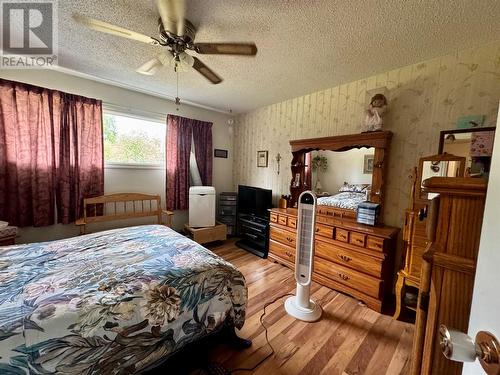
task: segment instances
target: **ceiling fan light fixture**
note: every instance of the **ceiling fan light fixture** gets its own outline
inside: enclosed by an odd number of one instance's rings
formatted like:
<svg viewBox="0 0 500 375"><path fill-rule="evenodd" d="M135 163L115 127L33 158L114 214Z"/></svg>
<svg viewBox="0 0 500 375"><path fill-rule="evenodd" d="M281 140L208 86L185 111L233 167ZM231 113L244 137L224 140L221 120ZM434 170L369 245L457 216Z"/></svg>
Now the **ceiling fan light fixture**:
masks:
<svg viewBox="0 0 500 375"><path fill-rule="evenodd" d="M194 63L194 58L188 54L184 52L183 52L171 58L170 66L173 67L175 72L189 72Z"/></svg>
<svg viewBox="0 0 500 375"><path fill-rule="evenodd" d="M154 58L144 64L136 70L139 73L145 75L154 75L163 65L159 58Z"/></svg>
<svg viewBox="0 0 500 375"><path fill-rule="evenodd" d="M194 64L194 59L192 56L185 52L183 52L179 55L180 61L181 63L190 67L192 67Z"/></svg>

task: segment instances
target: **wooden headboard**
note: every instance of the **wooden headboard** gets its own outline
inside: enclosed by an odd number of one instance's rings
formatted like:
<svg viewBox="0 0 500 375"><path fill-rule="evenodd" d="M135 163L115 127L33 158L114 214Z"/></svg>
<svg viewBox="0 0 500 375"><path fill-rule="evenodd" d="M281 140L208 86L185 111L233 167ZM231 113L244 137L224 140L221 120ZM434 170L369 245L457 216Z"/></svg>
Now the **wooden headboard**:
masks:
<svg viewBox="0 0 500 375"><path fill-rule="evenodd" d="M154 195L139 193L118 193L89 198L85 198L83 207L84 217L79 219L74 223L80 227L80 234L85 234L87 225L92 223L105 222L135 218L156 216L158 224L163 224L163 214L167 217L166 226L172 227L172 222L173 212L168 211L161 209L161 199L159 195Z"/></svg>

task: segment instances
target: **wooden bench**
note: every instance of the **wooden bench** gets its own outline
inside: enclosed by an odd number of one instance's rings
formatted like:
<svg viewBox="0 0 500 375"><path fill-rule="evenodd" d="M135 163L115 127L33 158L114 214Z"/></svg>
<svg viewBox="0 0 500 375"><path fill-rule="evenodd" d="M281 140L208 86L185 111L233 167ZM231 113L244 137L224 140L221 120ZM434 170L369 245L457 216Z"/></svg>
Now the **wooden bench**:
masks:
<svg viewBox="0 0 500 375"><path fill-rule="evenodd" d="M158 224L163 224L163 216L166 215L166 225L172 227L173 212L161 209L161 199L159 195L154 195L138 193L117 193L84 199L83 207L84 217L77 220L75 224L80 227L80 234L85 234L87 225L95 223L136 218L156 216Z"/></svg>

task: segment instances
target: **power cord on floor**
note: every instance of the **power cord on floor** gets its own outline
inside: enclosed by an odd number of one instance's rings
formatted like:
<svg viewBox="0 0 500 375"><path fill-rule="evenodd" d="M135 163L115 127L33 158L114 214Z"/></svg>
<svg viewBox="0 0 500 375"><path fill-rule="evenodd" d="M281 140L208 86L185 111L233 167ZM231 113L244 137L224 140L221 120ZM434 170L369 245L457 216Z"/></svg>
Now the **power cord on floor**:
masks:
<svg viewBox="0 0 500 375"><path fill-rule="evenodd" d="M237 368L229 371L229 375L239 371L251 372L253 371L273 355L274 355L275 351L268 338L268 329L264 324L263 320L266 314L266 308L281 299L288 296L295 296L291 293L287 293L277 297L273 300L264 304L263 311L262 315L260 316L259 320L265 332L266 345L267 345L271 348L271 352L251 368ZM258 350L264 347L263 345L261 348L257 349Z"/></svg>

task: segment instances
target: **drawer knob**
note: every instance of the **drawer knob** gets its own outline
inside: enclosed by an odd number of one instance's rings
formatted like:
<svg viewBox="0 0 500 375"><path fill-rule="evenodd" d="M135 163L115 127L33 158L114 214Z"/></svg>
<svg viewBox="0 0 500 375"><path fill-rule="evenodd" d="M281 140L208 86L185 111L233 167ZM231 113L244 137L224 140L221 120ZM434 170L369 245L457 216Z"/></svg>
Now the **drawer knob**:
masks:
<svg viewBox="0 0 500 375"><path fill-rule="evenodd" d="M292 257L292 254L290 252L286 251L285 253L288 257Z"/></svg>
<svg viewBox="0 0 500 375"><path fill-rule="evenodd" d="M315 231L317 233L321 230L318 228L316 228Z"/></svg>
<svg viewBox="0 0 500 375"><path fill-rule="evenodd" d="M292 241L293 243L293 239L289 237L286 237L286 240L291 243Z"/></svg>
<svg viewBox="0 0 500 375"><path fill-rule="evenodd" d="M343 255L339 255L339 258L344 261L347 262L348 262L352 259L350 257Z"/></svg>
<svg viewBox="0 0 500 375"><path fill-rule="evenodd" d="M338 273L338 275L341 279L346 281L350 279L349 278L348 276L341 273Z"/></svg>

